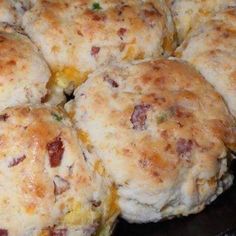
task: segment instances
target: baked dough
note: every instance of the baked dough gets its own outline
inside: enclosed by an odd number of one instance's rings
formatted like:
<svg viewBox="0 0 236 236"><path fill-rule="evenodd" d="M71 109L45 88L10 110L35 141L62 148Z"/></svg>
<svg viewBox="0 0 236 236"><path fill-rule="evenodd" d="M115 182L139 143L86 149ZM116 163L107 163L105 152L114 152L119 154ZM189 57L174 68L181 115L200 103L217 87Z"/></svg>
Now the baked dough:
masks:
<svg viewBox="0 0 236 236"><path fill-rule="evenodd" d="M158 56L164 53L170 53L173 49L174 42L173 41L174 30L171 15L165 1L147 0L148 1L136 0L130 0L126 1L116 0L84 1L85 0L65 0L59 1L53 0L45 1L39 0L32 9L25 14L23 20L23 26L26 32L35 43L41 50L45 58L49 64L53 72L52 79L50 85L52 88L58 86L67 89L68 93L86 80L89 73L112 61L128 61Z"/></svg>
<svg viewBox="0 0 236 236"><path fill-rule="evenodd" d="M179 40L179 42L182 42L190 31L201 23L205 22L206 21L210 18L216 13L221 10L235 6L236 6L236 0L180 0L167 0L168 3L172 12L174 22L175 22L176 27Z"/></svg>
<svg viewBox="0 0 236 236"><path fill-rule="evenodd" d="M16 24L18 21L18 15L16 9L15 10L14 6L10 0L0 0L0 22L3 22L11 24Z"/></svg>
<svg viewBox="0 0 236 236"><path fill-rule="evenodd" d="M0 0L0 22L2 22L14 25L19 25L21 24L22 16L24 15L25 11L30 9L34 4L36 0Z"/></svg>
<svg viewBox="0 0 236 236"><path fill-rule="evenodd" d="M182 62L175 60L160 59L160 60L128 64L111 65L89 76L89 78L81 87L76 90L75 102L66 107L74 119L80 134L80 141L89 161L93 162L94 156L98 156L102 161L107 171L118 187L119 202L123 217L130 222L136 222L140 223L154 221L181 215L186 215L199 212L232 184L233 177L228 172L227 146L233 146L236 142L233 126L234 119L229 113L222 99L206 81L190 66Z"/></svg>
<svg viewBox="0 0 236 236"><path fill-rule="evenodd" d="M49 69L46 63L41 55L38 50L29 39L28 37L18 32L13 28L5 24L0 24L0 110L1 110L7 107L26 104L30 103L33 104L37 104L41 103L41 100L47 93L46 85L49 80L51 74Z"/></svg>
<svg viewBox="0 0 236 236"><path fill-rule="evenodd" d="M77 135L71 123L62 111L54 108L44 107L17 107L6 109L0 113L0 140L1 144L0 155L0 231L1 235L18 236L26 235L31 236L48 236L52 235L69 236L88 236L93 235L98 231L103 231L104 235L108 235L116 216L119 211L115 208L116 200L116 196L113 188L109 181L106 182L97 172L91 172L88 168L78 143Z"/></svg>
<svg viewBox="0 0 236 236"><path fill-rule="evenodd" d="M192 64L200 71L207 81L211 83L218 92L222 95L232 114L236 117L236 8L231 8L217 14L207 22L201 25L196 29L186 38L181 46L177 49L176 54L178 56Z"/></svg>

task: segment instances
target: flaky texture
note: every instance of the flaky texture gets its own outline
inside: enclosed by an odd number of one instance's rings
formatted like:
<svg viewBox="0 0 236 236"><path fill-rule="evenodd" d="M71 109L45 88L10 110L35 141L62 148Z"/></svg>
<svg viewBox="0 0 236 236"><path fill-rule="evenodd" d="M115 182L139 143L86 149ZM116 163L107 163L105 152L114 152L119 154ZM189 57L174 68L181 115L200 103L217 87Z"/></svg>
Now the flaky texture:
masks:
<svg viewBox="0 0 236 236"><path fill-rule="evenodd" d="M12 4L16 10L18 14L20 23L21 23L22 17L26 11L30 9L32 7L33 7L37 0L9 0L13 3Z"/></svg>
<svg viewBox="0 0 236 236"><path fill-rule="evenodd" d="M14 25L20 25L22 21L22 16L24 15L25 11L30 9L36 1L37 0L0 0L0 22L2 22Z"/></svg>
<svg viewBox="0 0 236 236"><path fill-rule="evenodd" d="M130 64L112 65L93 74L88 79L76 92L75 102L68 107L69 114L74 118L80 134L80 140L89 161L93 162L95 156L101 158L106 170L117 185L120 198L119 202L123 217L131 222L146 222L155 221L180 215L186 215L199 212L209 203L232 184L232 177L227 171L227 146L235 145L235 136L233 132L233 119L220 96L214 90L193 68L184 63L173 60L160 59L156 61L141 62L137 64Z"/></svg>
<svg viewBox="0 0 236 236"><path fill-rule="evenodd" d="M215 88L223 97L233 115L236 116L236 8L231 8L217 14L210 20L200 26L189 35L189 36L177 50L176 55L189 62L195 66L200 71L207 81L211 83Z"/></svg>
<svg viewBox="0 0 236 236"><path fill-rule="evenodd" d="M236 6L236 0L180 0L168 0L169 5L172 12L173 17L176 27L178 35L179 41L182 42L190 31L201 23L206 21L219 11L233 6Z"/></svg>
<svg viewBox="0 0 236 236"><path fill-rule="evenodd" d="M11 24L15 24L19 21L18 16L16 9L15 10L14 6L10 0L0 0L0 22L5 22Z"/></svg>
<svg viewBox="0 0 236 236"><path fill-rule="evenodd" d="M0 110L1 110L7 107L31 103L32 104L36 104L40 103L42 98L46 95L47 91L46 86L51 74L47 65L38 50L26 36L22 34L17 32L11 27L5 24L1 24L0 27Z"/></svg>
<svg viewBox="0 0 236 236"><path fill-rule="evenodd" d="M1 235L18 236L26 235L35 236L48 236L52 235L69 236L83 236L94 235L95 232L102 230L107 233L102 235L109 235L109 230L118 212L114 207L116 197L111 185L109 182L105 182L97 172L91 172L88 168L78 142L77 135L72 125L64 113L57 109L42 107L33 108L31 107L18 107L7 109L0 113L0 141L1 145L0 154L0 228Z"/></svg>
<svg viewBox="0 0 236 236"><path fill-rule="evenodd" d="M41 50L44 56L54 72L54 75L51 82L52 87L56 84L58 87L68 88L72 82L77 86L81 84L86 79L88 74L103 65L111 61L128 61L132 60L158 56L164 52L168 53L172 51L173 47L173 37L174 31L171 16L168 8L163 0L159 1L148 0L144 1L140 0L130 0L126 1L114 0L102 0L98 1L82 0L75 0L71 1L67 0L59 1L54 0L44 1L39 0L32 9L24 15L23 24L25 30L30 37Z"/></svg>

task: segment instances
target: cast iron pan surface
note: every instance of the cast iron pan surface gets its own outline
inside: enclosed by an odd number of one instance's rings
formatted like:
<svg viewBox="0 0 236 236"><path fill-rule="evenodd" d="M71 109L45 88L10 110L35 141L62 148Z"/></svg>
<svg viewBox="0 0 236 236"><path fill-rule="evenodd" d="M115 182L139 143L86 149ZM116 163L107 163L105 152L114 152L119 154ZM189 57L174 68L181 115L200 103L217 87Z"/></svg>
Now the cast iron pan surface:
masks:
<svg viewBox="0 0 236 236"><path fill-rule="evenodd" d="M205 210L198 214L180 218L170 220L157 223L143 224L130 224L125 221L120 219L115 229L113 236L236 236L236 161L234 161L232 168L233 173L235 173L235 178L233 186L227 191L217 198L211 205L207 206Z"/></svg>

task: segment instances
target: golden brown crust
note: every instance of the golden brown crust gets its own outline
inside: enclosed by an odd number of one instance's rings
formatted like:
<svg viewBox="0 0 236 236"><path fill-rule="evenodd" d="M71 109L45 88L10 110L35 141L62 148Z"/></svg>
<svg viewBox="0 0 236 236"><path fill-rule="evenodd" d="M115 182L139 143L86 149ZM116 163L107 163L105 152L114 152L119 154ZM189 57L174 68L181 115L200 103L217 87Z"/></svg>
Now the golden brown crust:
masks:
<svg viewBox="0 0 236 236"><path fill-rule="evenodd" d="M48 67L38 50L26 36L21 33L15 31L16 28L11 27L6 24L0 24L0 110L10 106L21 105L29 103L34 104L38 104L41 102L41 98L47 93L46 85L48 81L50 76L50 72ZM17 96L13 96L13 94L17 94Z"/></svg>
<svg viewBox="0 0 236 236"><path fill-rule="evenodd" d="M70 94L87 79L88 74L113 61L127 61L138 60L151 57L154 58L162 54L169 55L174 49L175 44L174 35L174 28L170 12L164 0L157 1L155 0L130 0L126 1L116 0L109 1L105 0L98 1L68 0L58 1L54 0L44 1L36 1L35 6L24 15L23 24L25 30L32 40L41 50L53 72L52 77L48 85L51 95L48 99L49 103L54 104L60 103L63 99L63 92Z"/></svg>
<svg viewBox="0 0 236 236"><path fill-rule="evenodd" d="M87 73L93 71L103 64L113 60L131 60L159 56L163 51L163 43L165 43L166 51L169 52L173 50L172 45L174 31L169 11L164 1L136 1L130 0L125 2L118 0L108 1L104 0L97 2L78 0L69 1L65 0L60 2L51 0L49 1L38 1L34 8L25 15L23 24L26 31L32 39L41 49L50 66L56 71L63 69L65 67L72 67L83 73Z"/></svg>
<svg viewBox="0 0 236 236"><path fill-rule="evenodd" d="M0 0L0 22L4 22L12 24L16 24L18 20L18 17L16 9L14 7L13 3L9 0Z"/></svg>
<svg viewBox="0 0 236 236"><path fill-rule="evenodd" d="M1 184L0 189L0 221L1 229L7 230L9 235L41 235L42 231L47 229L56 230L65 230L69 236L77 234L85 236L93 234L98 228L100 223L105 224L113 224L105 222L112 217L116 217L118 209L109 216L110 208L111 186L100 180L102 178L95 174L90 172L80 149L76 133L73 129L72 125L63 112L58 109L42 107L20 107L5 109L0 115L0 180ZM115 205L116 198L113 202Z"/></svg>
<svg viewBox="0 0 236 236"><path fill-rule="evenodd" d="M178 35L179 41L182 42L191 30L199 26L199 24L205 22L210 19L213 15L222 10L225 9L236 6L236 1L234 0L226 0L228 1L220 0L167 0L168 4L170 7L176 27Z"/></svg>
<svg viewBox="0 0 236 236"><path fill-rule="evenodd" d="M218 13L208 21L197 28L185 39L183 43L176 51L176 55L192 64L202 73L206 80L212 84L215 88L223 97L231 112L235 117L236 113L236 82L235 75L236 59L235 55L236 41L236 8L231 8Z"/></svg>
<svg viewBox="0 0 236 236"><path fill-rule="evenodd" d="M95 153L102 159L106 169L114 179L117 185L120 186L121 202L125 199L130 203L126 205L121 203L124 216L131 221L141 222L157 220L174 215L187 214L201 210L206 202L210 200L216 192L223 175L220 170L224 164L220 164L225 157L227 150L224 144L229 145L235 142L235 136L231 134L231 143L227 143L228 137L228 131L232 131L233 119L230 115L220 96L203 79L192 67L178 61L162 59L155 61L136 64L114 65L93 74L83 86L77 90L75 103L76 113L75 117L78 128L87 134L89 141L93 148L90 152L92 157ZM178 202L171 212L162 212L161 208L169 204L168 199ZM148 212L143 213L138 211L138 204L150 206ZM205 193L197 184L200 180L204 182ZM133 201L137 201L137 205L130 209L129 204ZM159 199L162 194L168 194L167 200ZM88 148L88 143L81 139L84 149ZM214 177L214 184L208 186L208 181L212 181ZM170 196L176 191L175 195L174 199ZM188 199L189 204L183 199Z"/></svg>

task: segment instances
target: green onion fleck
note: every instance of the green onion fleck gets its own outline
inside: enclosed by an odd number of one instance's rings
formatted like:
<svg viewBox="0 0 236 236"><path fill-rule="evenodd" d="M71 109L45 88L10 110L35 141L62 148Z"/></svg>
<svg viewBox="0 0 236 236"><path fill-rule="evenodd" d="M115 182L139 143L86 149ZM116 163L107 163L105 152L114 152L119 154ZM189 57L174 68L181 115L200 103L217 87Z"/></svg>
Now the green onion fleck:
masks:
<svg viewBox="0 0 236 236"><path fill-rule="evenodd" d="M55 113L51 113L54 119L59 122L63 119L63 117Z"/></svg>
<svg viewBox="0 0 236 236"><path fill-rule="evenodd" d="M156 118L157 124L160 124L166 121L168 117L169 116L165 113L162 114L156 117L158 118Z"/></svg>
<svg viewBox="0 0 236 236"><path fill-rule="evenodd" d="M92 9L93 10L101 10L102 8L99 3L95 2L94 4L93 2Z"/></svg>

